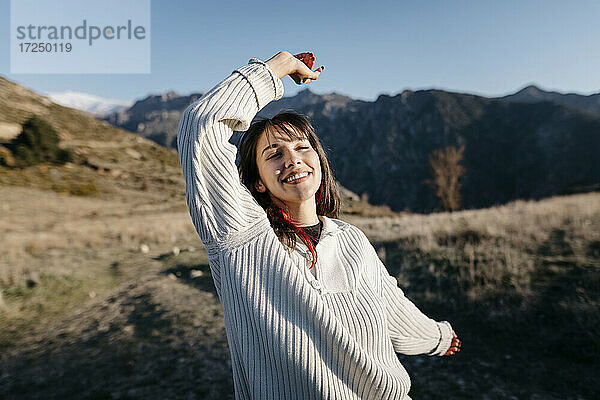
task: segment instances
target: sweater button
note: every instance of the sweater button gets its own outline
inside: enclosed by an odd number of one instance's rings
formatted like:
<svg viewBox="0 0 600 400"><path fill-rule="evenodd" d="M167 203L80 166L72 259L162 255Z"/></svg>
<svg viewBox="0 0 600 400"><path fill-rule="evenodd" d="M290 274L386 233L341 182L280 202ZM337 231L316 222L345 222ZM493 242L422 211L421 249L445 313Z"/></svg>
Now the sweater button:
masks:
<svg viewBox="0 0 600 400"><path fill-rule="evenodd" d="M315 280L314 279L311 283L313 287L314 288L318 290L320 290L322 287L321 283L319 281Z"/></svg>

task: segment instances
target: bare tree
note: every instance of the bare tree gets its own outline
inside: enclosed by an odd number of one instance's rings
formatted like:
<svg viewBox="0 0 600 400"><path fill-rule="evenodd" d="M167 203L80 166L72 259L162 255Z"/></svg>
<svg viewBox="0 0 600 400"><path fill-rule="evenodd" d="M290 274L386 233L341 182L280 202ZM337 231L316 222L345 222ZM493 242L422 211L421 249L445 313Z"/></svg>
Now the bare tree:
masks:
<svg viewBox="0 0 600 400"><path fill-rule="evenodd" d="M451 211L458 210L461 206L461 184L460 179L465 173L465 168L460 163L462 160L465 146L461 144L460 148L449 146L433 151L429 158L429 164L431 171L432 179L425 181L435 188L438 197L444 210Z"/></svg>

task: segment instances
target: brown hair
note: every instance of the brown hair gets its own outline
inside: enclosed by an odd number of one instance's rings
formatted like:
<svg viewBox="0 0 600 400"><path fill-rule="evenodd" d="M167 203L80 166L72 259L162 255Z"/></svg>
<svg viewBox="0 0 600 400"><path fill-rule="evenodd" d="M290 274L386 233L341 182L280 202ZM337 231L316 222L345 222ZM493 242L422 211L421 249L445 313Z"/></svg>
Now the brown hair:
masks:
<svg viewBox="0 0 600 400"><path fill-rule="evenodd" d="M311 242L304 232L288 220L286 210L280 208L274 204L268 192L261 193L253 188L260 178L257 163L257 144L260 137L263 133L272 134L276 132L287 135L292 140L298 140L307 139L319 157L322 175L320 188L315 195L317 215L322 215L336 219L339 213L340 201L337 184L323 147L315 133L314 129L306 116L292 111L283 111L271 118L265 118L261 117L251 125L244 135L239 146L240 162L238 168L241 181L250 191L253 196L265 210L272 227L280 241L290 249L294 249L298 239L303 240L313 255L313 265L316 260L316 256Z"/></svg>

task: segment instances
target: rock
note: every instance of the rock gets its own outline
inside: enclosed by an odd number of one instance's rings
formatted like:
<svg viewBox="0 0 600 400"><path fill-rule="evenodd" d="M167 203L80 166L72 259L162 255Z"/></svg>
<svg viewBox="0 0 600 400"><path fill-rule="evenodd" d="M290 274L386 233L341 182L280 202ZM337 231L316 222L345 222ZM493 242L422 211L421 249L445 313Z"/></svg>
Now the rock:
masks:
<svg viewBox="0 0 600 400"><path fill-rule="evenodd" d="M176 256L180 254L180 250L179 247L175 246L176 247L173 247L172 251L174 256Z"/></svg>
<svg viewBox="0 0 600 400"><path fill-rule="evenodd" d="M148 245L144 244L141 244L140 247L140 251L145 254L149 253L150 249Z"/></svg>
<svg viewBox="0 0 600 400"><path fill-rule="evenodd" d="M133 149L127 148L126 150L125 148L125 153L137 160L141 159L142 157L141 153Z"/></svg>
<svg viewBox="0 0 600 400"><path fill-rule="evenodd" d="M204 272L200 270L191 270L190 275L192 279L193 279L204 276Z"/></svg>
<svg viewBox="0 0 600 400"><path fill-rule="evenodd" d="M0 138L4 141L8 141L12 139L17 136L21 131L22 128L20 124L12 123L1 122L0 125Z"/></svg>

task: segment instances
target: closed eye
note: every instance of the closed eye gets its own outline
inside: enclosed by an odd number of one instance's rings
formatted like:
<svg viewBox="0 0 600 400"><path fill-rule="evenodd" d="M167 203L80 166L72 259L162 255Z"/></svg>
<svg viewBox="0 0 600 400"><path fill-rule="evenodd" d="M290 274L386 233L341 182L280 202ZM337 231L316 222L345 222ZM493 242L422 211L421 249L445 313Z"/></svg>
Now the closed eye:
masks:
<svg viewBox="0 0 600 400"><path fill-rule="evenodd" d="M278 158L282 156L282 152L278 151L276 151L276 152L270 155L265 159L268 160L275 158ZM295 149L297 150L307 150L312 148L309 146L300 146Z"/></svg>

